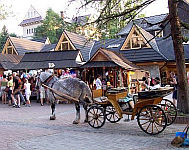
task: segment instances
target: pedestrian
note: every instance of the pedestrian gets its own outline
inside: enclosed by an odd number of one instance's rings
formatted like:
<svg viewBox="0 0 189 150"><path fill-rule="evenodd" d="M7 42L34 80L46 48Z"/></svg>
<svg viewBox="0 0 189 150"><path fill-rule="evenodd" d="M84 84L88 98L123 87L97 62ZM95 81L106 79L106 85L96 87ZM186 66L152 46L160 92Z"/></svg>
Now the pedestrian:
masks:
<svg viewBox="0 0 189 150"><path fill-rule="evenodd" d="M7 96L7 94L5 90L7 86L8 80L6 79L6 75L3 75L3 79L1 79L0 84L2 95L2 104L6 104Z"/></svg>
<svg viewBox="0 0 189 150"><path fill-rule="evenodd" d="M9 80L7 84L8 88L9 88L8 93L8 102L10 107L11 105L12 103L14 108L17 104L17 103L13 95L13 86L14 88L13 83L13 76L9 76L8 80Z"/></svg>
<svg viewBox="0 0 189 150"><path fill-rule="evenodd" d="M102 87L101 76L99 75L97 75L96 83L96 87L97 91L98 89L102 89Z"/></svg>
<svg viewBox="0 0 189 150"><path fill-rule="evenodd" d="M28 81L28 79L24 80L26 81L24 84L25 95L26 99L26 106L31 107L30 99L31 93L31 88L30 90L31 86L31 85Z"/></svg>
<svg viewBox="0 0 189 150"><path fill-rule="evenodd" d="M172 95L174 105L176 106L177 96L177 83L178 79L175 74L176 73L172 72L170 74L171 78L170 83L172 86L173 88L174 86L173 97Z"/></svg>
<svg viewBox="0 0 189 150"><path fill-rule="evenodd" d="M15 97L17 101L17 106L15 107L20 108L20 98L21 92L20 91L22 86L20 78L15 74L17 73L13 73L13 83L14 87L13 94Z"/></svg>
<svg viewBox="0 0 189 150"><path fill-rule="evenodd" d="M147 86L151 86L151 80L150 75L147 71L145 74L145 79L146 77L145 83Z"/></svg>
<svg viewBox="0 0 189 150"><path fill-rule="evenodd" d="M39 87L40 89L39 88L40 92L40 101L42 107L44 104L45 94L46 96L45 92L45 88L42 86Z"/></svg>

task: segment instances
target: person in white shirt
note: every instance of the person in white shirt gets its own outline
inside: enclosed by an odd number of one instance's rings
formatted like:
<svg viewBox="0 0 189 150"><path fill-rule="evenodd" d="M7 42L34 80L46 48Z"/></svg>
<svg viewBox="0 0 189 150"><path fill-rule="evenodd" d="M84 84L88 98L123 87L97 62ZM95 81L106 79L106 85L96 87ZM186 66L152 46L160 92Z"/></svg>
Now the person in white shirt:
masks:
<svg viewBox="0 0 189 150"><path fill-rule="evenodd" d="M102 78L100 77L102 76L98 75L96 81L96 88L97 90L102 88L102 83L100 79Z"/></svg>
<svg viewBox="0 0 189 150"><path fill-rule="evenodd" d="M154 86L148 86L148 85L143 83L142 85L143 87L143 91L154 90L159 89L161 87L160 82L159 76L158 78L157 76L154 80Z"/></svg>
<svg viewBox="0 0 189 150"><path fill-rule="evenodd" d="M156 77L154 80L155 84L154 82L154 86L149 86L149 89L152 90L158 89L162 86L160 86L160 81L159 77Z"/></svg>
<svg viewBox="0 0 189 150"><path fill-rule="evenodd" d="M26 106L31 107L30 99L31 93L30 87L31 85L26 78L26 82L24 84L25 93L26 99Z"/></svg>

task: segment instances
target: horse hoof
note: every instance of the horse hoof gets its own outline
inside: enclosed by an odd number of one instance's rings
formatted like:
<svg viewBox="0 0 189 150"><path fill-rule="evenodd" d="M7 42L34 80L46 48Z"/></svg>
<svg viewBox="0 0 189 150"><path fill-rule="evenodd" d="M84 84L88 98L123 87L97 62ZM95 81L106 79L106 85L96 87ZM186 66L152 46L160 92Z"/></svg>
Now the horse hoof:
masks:
<svg viewBox="0 0 189 150"><path fill-rule="evenodd" d="M84 121L84 123L87 123L88 122L86 118Z"/></svg>
<svg viewBox="0 0 189 150"><path fill-rule="evenodd" d="M78 124L80 122L78 121L73 121L73 124Z"/></svg>
<svg viewBox="0 0 189 150"><path fill-rule="evenodd" d="M54 116L50 116L50 120L55 120L57 118Z"/></svg>

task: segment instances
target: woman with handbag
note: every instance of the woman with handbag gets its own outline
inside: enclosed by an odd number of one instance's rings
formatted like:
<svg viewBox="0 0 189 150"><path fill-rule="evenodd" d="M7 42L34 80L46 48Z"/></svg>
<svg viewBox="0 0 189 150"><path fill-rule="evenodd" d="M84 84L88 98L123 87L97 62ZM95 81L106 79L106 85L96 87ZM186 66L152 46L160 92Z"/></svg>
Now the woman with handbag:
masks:
<svg viewBox="0 0 189 150"><path fill-rule="evenodd" d="M3 79L0 81L0 85L2 94L2 104L6 104L7 96L7 89L6 91L7 87L7 84L8 80L6 79L6 75L3 75Z"/></svg>

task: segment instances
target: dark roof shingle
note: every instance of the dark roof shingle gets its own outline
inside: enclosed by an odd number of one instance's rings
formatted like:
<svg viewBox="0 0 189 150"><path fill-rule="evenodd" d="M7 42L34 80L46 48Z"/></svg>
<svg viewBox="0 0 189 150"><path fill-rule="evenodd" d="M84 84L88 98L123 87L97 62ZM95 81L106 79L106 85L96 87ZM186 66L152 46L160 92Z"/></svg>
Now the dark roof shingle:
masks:
<svg viewBox="0 0 189 150"><path fill-rule="evenodd" d="M33 18L23 20L19 25L19 26L23 26L27 24L39 22L42 22L43 20L41 16Z"/></svg>
<svg viewBox="0 0 189 150"><path fill-rule="evenodd" d="M19 63L23 56L8 54L1 54L0 52L0 64L2 68L6 69L10 69L15 65Z"/></svg>
<svg viewBox="0 0 189 150"><path fill-rule="evenodd" d="M54 63L55 65L54 69L55 68L75 68L81 66L76 62L76 58L78 55L79 51L75 50L70 50L68 51L58 51L40 52L26 53L18 65L17 65L13 68L14 70L27 69L44 69L49 68L49 63Z"/></svg>
<svg viewBox="0 0 189 150"><path fill-rule="evenodd" d="M44 44L44 43L33 41L27 39L23 39L14 37L9 37L15 48L19 55L23 55L27 52L38 52L43 48Z"/></svg>

